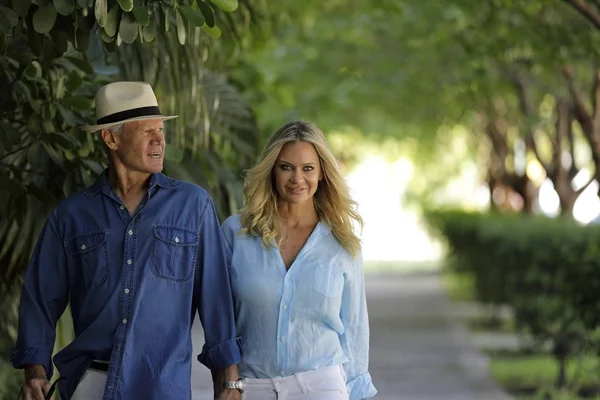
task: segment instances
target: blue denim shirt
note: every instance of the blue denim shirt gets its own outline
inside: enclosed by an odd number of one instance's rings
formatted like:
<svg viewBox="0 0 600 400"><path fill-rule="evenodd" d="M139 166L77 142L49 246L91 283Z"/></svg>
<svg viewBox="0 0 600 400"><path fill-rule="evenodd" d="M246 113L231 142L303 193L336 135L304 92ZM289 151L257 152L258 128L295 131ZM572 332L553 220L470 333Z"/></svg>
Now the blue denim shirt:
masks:
<svg viewBox="0 0 600 400"><path fill-rule="evenodd" d="M230 281L227 268L228 252L211 198L201 187L159 174L152 175L147 193L132 218L107 181L106 170L94 185L62 201L49 218L39 238L24 281L19 311L20 320L17 343L12 355L13 366L17 369L29 364L42 364L51 377L56 323L70 301L75 333L75 340L53 358L63 380L60 384L61 399L69 399L92 359L110 360L103 400L122 399L144 399L179 400L192 398L190 385L192 352L191 325L197 310L205 332L205 344L198 360L211 369L223 368L241 361L240 344L236 337Z"/></svg>
<svg viewBox="0 0 600 400"><path fill-rule="evenodd" d="M362 265L362 255L352 258L332 234L327 224L320 222L314 230L287 272L277 247L264 248L262 238L240 234L241 224L239 215L234 215L223 223L223 232L232 251L231 274L238 334L244 338L242 362L239 366L241 376L253 378L268 378L289 376L298 372L318 369L322 367L342 364L347 376L347 386L351 400L365 399L373 396L377 393L368 370L369 348L369 326Z"/></svg>

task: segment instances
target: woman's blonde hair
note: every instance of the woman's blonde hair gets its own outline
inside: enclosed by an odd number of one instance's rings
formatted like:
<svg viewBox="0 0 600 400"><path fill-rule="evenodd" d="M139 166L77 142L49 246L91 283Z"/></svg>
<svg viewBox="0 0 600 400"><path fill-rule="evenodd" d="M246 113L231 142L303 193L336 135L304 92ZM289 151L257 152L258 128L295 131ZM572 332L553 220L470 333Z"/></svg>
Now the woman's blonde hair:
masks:
<svg viewBox="0 0 600 400"><path fill-rule="evenodd" d="M323 175L313 199L315 208L320 219L329 225L333 234L344 248L354 257L358 254L361 248L361 241L354 232L353 222L357 222L362 229L363 221L356 209L356 203L350 196L348 187L340 172L336 159L329 147L322 131L316 125L303 121L292 121L282 127L272 136L261 155L257 164L251 169L247 171L243 193L244 199L241 215L242 232L248 234L261 237L264 245L269 247L282 230L282 221L278 207L278 194L274 187L273 169L282 148L286 143L301 141L312 143L318 155Z"/></svg>

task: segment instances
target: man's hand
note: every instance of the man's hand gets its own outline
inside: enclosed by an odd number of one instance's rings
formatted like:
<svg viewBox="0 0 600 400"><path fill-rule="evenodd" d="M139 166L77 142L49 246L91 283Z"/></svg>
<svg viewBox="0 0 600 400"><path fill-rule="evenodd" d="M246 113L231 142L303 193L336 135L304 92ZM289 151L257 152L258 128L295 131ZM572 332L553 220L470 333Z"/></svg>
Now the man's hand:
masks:
<svg viewBox="0 0 600 400"><path fill-rule="evenodd" d="M217 398L217 400L240 400L242 399L242 395L240 391L236 389L223 389Z"/></svg>
<svg viewBox="0 0 600 400"><path fill-rule="evenodd" d="M50 382L47 380L46 375L45 368L39 364L25 367L25 379L26 381L21 388L21 400L45 400L45 396L48 392L51 386Z"/></svg>

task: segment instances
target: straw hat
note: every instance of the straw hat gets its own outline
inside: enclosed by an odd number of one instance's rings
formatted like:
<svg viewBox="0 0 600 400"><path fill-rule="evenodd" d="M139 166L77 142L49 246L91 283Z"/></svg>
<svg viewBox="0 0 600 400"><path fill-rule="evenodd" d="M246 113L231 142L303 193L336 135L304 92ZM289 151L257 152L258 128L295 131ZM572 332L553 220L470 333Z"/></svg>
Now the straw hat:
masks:
<svg viewBox="0 0 600 400"><path fill-rule="evenodd" d="M81 126L81 128L88 132L96 132L117 125L134 121L150 119L157 119L166 120L176 118L178 116L166 116L162 115L158 106L157 100L151 86L145 82L114 82L101 87L98 91L95 98L96 110L96 125Z"/></svg>

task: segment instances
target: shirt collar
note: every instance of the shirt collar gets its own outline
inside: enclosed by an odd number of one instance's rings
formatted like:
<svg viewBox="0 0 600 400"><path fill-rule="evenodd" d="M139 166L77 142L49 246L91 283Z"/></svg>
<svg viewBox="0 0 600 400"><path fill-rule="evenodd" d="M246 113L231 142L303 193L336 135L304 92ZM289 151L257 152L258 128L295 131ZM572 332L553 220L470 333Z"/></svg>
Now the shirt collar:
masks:
<svg viewBox="0 0 600 400"><path fill-rule="evenodd" d="M178 186L180 182L161 173L157 173L151 175L149 187L159 186L159 187L167 189L174 188ZM88 195L94 195L105 189L110 191L110 186L107 179L108 169L105 169L100 175L96 181L93 185L84 190L84 193Z"/></svg>

